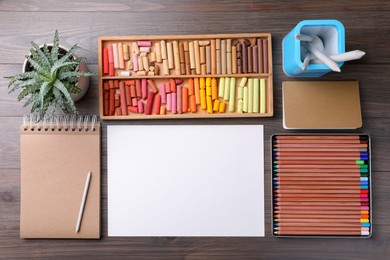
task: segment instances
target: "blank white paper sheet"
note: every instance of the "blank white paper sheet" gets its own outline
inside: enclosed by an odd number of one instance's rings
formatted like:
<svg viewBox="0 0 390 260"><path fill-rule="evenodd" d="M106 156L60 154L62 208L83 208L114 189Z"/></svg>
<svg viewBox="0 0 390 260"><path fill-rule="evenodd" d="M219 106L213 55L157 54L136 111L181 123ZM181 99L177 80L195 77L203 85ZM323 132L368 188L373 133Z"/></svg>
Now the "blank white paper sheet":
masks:
<svg viewBox="0 0 390 260"><path fill-rule="evenodd" d="M108 236L264 236L264 158L263 125L147 125L145 126L108 126Z"/></svg>

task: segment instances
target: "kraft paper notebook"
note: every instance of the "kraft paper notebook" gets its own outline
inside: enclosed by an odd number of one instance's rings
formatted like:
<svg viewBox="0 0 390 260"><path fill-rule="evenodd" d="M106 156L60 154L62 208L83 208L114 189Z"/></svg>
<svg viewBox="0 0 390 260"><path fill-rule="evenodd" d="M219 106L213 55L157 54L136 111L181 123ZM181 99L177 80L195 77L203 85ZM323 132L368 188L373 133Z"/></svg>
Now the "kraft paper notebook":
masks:
<svg viewBox="0 0 390 260"><path fill-rule="evenodd" d="M264 166L263 125L149 125L147 126L108 126L108 236L264 236Z"/></svg>
<svg viewBox="0 0 390 260"><path fill-rule="evenodd" d="M20 234L21 238L85 238L96 239L100 238L100 126L95 117L81 116L74 120L70 120L58 116L48 121L44 120L38 123L34 122L34 117L25 118L21 130L20 144L21 158L21 195ZM92 172L80 226L79 232L75 232L86 182L88 172Z"/></svg>
<svg viewBox="0 0 390 260"><path fill-rule="evenodd" d="M283 81L283 125L285 129L355 129L362 127L362 121L359 90L359 85L358 81Z"/></svg>

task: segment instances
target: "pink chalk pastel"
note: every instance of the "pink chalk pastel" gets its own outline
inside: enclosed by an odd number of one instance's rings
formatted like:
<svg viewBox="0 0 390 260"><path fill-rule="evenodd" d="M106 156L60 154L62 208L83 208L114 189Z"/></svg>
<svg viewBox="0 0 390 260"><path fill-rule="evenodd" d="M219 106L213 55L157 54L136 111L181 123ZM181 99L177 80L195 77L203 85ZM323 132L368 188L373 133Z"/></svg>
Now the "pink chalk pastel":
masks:
<svg viewBox="0 0 390 260"><path fill-rule="evenodd" d="M171 94L167 94L167 100L166 107L167 111L171 111L172 99Z"/></svg>
<svg viewBox="0 0 390 260"><path fill-rule="evenodd" d="M161 102L162 104L166 104L166 93L165 84L161 84L160 89L161 98Z"/></svg>
<svg viewBox="0 0 390 260"><path fill-rule="evenodd" d="M172 93L171 96L172 94L172 98L171 111L174 114L178 113L177 112L177 93Z"/></svg>
<svg viewBox="0 0 390 260"><path fill-rule="evenodd" d="M137 45L140 47L151 47L152 43L151 45L151 41L137 41Z"/></svg>
<svg viewBox="0 0 390 260"><path fill-rule="evenodd" d="M148 94L147 81L146 79L142 79L141 83L141 87L142 99L145 100L147 98Z"/></svg>
<svg viewBox="0 0 390 260"><path fill-rule="evenodd" d="M136 107L138 103L138 102L137 98L132 98L132 106Z"/></svg>
<svg viewBox="0 0 390 260"><path fill-rule="evenodd" d="M177 98L177 113L180 114L182 113L182 88L181 86L177 86L176 90Z"/></svg>
<svg viewBox="0 0 390 260"><path fill-rule="evenodd" d="M144 113L144 103L142 101L138 101L138 105L137 103L138 107L138 113Z"/></svg>
<svg viewBox="0 0 390 260"><path fill-rule="evenodd" d="M181 79L175 79L175 81L176 85L184 83L183 82L183 80Z"/></svg>
<svg viewBox="0 0 390 260"><path fill-rule="evenodd" d="M138 58L136 54L134 53L133 52L131 58L133 65L133 69L136 73L138 70Z"/></svg>

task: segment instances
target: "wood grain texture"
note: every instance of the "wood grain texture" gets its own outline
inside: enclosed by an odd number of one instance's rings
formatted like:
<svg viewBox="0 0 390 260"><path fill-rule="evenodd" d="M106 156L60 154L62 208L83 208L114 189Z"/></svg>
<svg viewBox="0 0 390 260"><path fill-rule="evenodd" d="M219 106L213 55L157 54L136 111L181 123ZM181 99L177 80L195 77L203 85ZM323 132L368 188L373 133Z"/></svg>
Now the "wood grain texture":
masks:
<svg viewBox="0 0 390 260"><path fill-rule="evenodd" d="M389 205L390 183L390 164L388 158L390 151L390 101L390 79L388 75L390 68L390 1L373 1L361 0L351 2L338 0L325 2L304 0L298 1L277 0L273 1L240 1L224 0L208 1L140 0L130 1L120 0L114 1L92 0L83 1L25 0L1 0L0 6L0 107L0 259L76 258L81 259L278 259L384 259L390 252L390 209ZM76 43L82 48L77 53L88 58L88 68L94 73L89 92L77 105L81 114L98 114L97 51L97 36L179 34L243 33L271 32L272 36L274 87L274 117L270 118L173 120L102 122L102 239L98 241L68 240L19 240L20 180L19 132L21 116L29 111L16 101L16 94L7 95L7 80L2 77L19 73L32 39L40 44L51 40L55 29L59 29L61 45L70 46ZM282 39L299 21L306 19L338 19L344 24L346 31L346 50L360 49L368 53L362 60L344 63L341 73L329 73L318 80L359 80L364 128L349 132L366 133L372 136L373 229L373 237L369 239L278 239L271 236L270 177L270 135L277 133L292 133L282 128L282 80L295 80L284 75L282 68ZM107 238L107 125L121 125L190 124L265 124L265 204L266 238L236 238L160 237L128 238Z"/></svg>

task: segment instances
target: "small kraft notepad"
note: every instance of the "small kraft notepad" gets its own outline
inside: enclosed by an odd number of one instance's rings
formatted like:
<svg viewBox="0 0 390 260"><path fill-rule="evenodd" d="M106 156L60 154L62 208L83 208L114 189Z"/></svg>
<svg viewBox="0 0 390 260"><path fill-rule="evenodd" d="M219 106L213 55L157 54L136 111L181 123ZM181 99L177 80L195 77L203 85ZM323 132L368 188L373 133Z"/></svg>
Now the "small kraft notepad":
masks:
<svg viewBox="0 0 390 260"><path fill-rule="evenodd" d="M176 125L156 126L148 125L146 126L108 126L108 236L264 236L264 171L263 126L257 125Z"/></svg>
<svg viewBox="0 0 390 260"><path fill-rule="evenodd" d="M356 129L362 126L361 106L360 104L359 85L358 81L283 81L283 127L286 129Z"/></svg>
<svg viewBox="0 0 390 260"><path fill-rule="evenodd" d="M21 200L20 223L20 238L81 238L96 239L100 238L100 127L98 122L88 122L87 118L79 116L76 124L61 120L61 117L57 117L50 122L24 123L21 128L20 144L21 162ZM79 217L81 207L84 213ZM82 208L82 201L86 202ZM79 232L75 231L79 226Z"/></svg>

